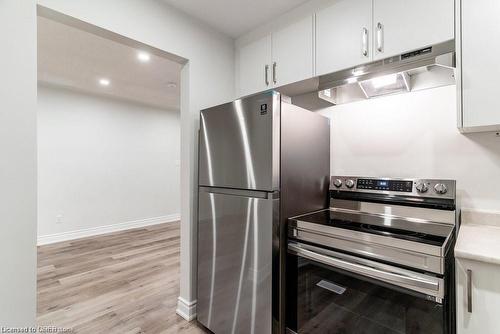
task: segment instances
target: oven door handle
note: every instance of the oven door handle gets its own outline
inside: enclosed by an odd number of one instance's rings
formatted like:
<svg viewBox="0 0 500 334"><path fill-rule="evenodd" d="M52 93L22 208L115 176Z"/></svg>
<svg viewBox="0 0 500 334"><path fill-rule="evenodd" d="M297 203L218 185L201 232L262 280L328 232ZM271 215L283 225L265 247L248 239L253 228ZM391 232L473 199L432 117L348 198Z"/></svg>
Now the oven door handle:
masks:
<svg viewBox="0 0 500 334"><path fill-rule="evenodd" d="M288 252L295 255L356 274L400 286L432 295L439 301L443 298L442 286L440 286L441 279L421 274L412 273L407 270L377 263L369 260L354 258L354 257L309 245L295 242L288 242Z"/></svg>

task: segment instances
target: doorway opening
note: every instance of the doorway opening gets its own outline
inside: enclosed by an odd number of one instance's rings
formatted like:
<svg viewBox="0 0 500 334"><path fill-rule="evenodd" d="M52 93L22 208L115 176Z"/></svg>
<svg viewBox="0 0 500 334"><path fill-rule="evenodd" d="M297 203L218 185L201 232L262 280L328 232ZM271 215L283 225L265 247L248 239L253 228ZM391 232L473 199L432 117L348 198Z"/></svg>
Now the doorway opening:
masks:
<svg viewBox="0 0 500 334"><path fill-rule="evenodd" d="M67 17L39 11L38 22L38 220L37 317L39 326L56 326L62 332L136 332L157 333L168 328L189 326L175 312L179 293L180 213L180 125L181 71L187 60L161 50Z"/></svg>

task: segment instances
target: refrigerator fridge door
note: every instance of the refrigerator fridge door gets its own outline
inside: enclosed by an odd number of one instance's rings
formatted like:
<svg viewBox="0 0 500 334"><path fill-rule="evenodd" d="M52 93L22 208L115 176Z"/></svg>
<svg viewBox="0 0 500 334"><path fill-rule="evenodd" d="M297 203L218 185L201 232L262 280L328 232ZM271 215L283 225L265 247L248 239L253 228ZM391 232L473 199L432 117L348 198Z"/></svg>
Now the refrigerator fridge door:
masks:
<svg viewBox="0 0 500 334"><path fill-rule="evenodd" d="M279 212L279 199L273 198L276 193L200 187L199 198L198 255L198 286L197 315L198 321L215 333L271 333L272 321L272 244L273 224L277 224Z"/></svg>
<svg viewBox="0 0 500 334"><path fill-rule="evenodd" d="M201 111L200 122L199 167L199 185L204 186L209 186L270 191L279 189L279 135L280 94L276 92L267 92Z"/></svg>

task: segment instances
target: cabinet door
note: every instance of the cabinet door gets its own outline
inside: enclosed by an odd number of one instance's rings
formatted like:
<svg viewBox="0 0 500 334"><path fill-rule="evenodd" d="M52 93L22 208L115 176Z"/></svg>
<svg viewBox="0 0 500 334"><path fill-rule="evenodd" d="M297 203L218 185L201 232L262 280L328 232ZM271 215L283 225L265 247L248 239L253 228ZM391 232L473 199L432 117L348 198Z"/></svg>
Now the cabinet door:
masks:
<svg viewBox="0 0 500 334"><path fill-rule="evenodd" d="M310 78L313 76L313 16L308 16L272 34L272 53L273 59L272 78L274 87L280 86Z"/></svg>
<svg viewBox="0 0 500 334"><path fill-rule="evenodd" d="M372 0L339 0L333 5L316 13L316 74L320 75L344 69L365 63L371 61L370 38L372 34L370 30L372 25ZM363 42L367 43L364 47Z"/></svg>
<svg viewBox="0 0 500 334"><path fill-rule="evenodd" d="M498 310L500 310L500 267L496 265L457 259L456 273L457 283L456 281L457 311L457 334L498 333L498 329L500 325L500 320L498 316ZM467 296L469 287L468 282L469 278L467 274L467 270L471 270L471 283L470 288L472 307L471 312L468 311L468 300Z"/></svg>
<svg viewBox="0 0 500 334"><path fill-rule="evenodd" d="M489 127L489 130L500 130L500 103L497 97L498 89L493 79L500 77L500 67L498 63L498 55L500 51L500 45L495 36L500 30L500 2L496 0L461 0L461 23L461 62L463 127Z"/></svg>
<svg viewBox="0 0 500 334"><path fill-rule="evenodd" d="M271 83L271 35L269 35L243 46L239 50L239 88L240 96L244 96L263 91L270 87Z"/></svg>
<svg viewBox="0 0 500 334"><path fill-rule="evenodd" d="M428 46L438 43L454 39L454 0L373 0L373 35L374 59L379 59Z"/></svg>

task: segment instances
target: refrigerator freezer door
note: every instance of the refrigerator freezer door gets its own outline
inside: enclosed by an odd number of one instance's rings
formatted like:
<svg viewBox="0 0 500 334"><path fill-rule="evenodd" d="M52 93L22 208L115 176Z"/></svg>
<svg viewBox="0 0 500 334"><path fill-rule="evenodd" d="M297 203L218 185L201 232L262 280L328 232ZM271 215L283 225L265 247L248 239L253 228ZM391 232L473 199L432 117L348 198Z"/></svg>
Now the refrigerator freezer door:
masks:
<svg viewBox="0 0 500 334"><path fill-rule="evenodd" d="M279 135L280 95L276 92L267 92L208 109L202 110L200 118L199 171L199 185L204 186L209 186L270 191L279 190Z"/></svg>
<svg viewBox="0 0 500 334"><path fill-rule="evenodd" d="M273 224L278 223L279 199L273 199L273 193L240 191L201 187L199 194L198 259L198 290L197 313L198 321L215 333L271 333L272 321L272 234Z"/></svg>

